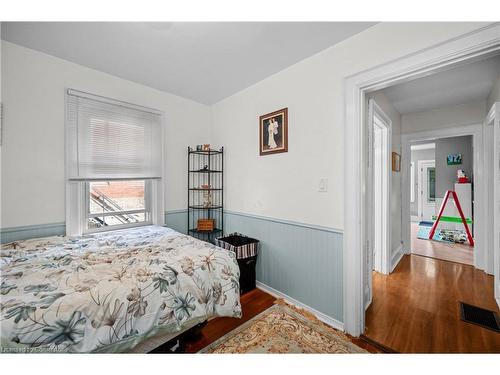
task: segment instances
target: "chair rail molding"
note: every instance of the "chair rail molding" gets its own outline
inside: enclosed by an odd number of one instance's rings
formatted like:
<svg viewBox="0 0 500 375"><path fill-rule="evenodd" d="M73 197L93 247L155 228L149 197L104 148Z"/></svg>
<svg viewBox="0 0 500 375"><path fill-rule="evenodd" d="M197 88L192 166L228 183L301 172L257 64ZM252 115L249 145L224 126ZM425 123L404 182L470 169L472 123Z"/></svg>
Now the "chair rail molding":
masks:
<svg viewBox="0 0 500 375"><path fill-rule="evenodd" d="M343 266L343 283L344 327L346 332L357 337L365 331L365 318L363 302L364 287L367 283L364 274L366 262L366 216L367 152L366 97L367 93L445 70L462 63L494 54L500 50L500 23L493 23L487 26L400 58L355 74L345 78L345 130L344 134L345 144L353 145L344 149L344 170L350 172L345 174L344 183L345 188ZM409 192L403 192L403 201L409 200Z"/></svg>

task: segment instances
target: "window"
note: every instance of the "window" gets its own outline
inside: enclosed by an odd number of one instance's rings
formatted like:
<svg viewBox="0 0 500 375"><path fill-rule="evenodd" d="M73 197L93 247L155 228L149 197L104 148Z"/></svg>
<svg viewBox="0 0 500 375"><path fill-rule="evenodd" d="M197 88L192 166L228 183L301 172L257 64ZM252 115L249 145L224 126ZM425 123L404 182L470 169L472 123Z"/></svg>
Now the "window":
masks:
<svg viewBox="0 0 500 375"><path fill-rule="evenodd" d="M97 181L87 182L86 186L87 228L89 232L103 229L120 228L140 225L151 224L151 217L150 202L151 196L149 186L149 180L123 180L121 181Z"/></svg>
<svg viewBox="0 0 500 375"><path fill-rule="evenodd" d="M427 185L428 183L427 192L427 199L428 203L435 202L435 185L436 181L435 176L435 167L428 167L427 170Z"/></svg>
<svg viewBox="0 0 500 375"><path fill-rule="evenodd" d="M67 95L66 143L67 195L67 233L71 235L150 224L163 224L163 213L162 173L163 167L163 134L161 124L161 113L155 110L89 94L69 89Z"/></svg>

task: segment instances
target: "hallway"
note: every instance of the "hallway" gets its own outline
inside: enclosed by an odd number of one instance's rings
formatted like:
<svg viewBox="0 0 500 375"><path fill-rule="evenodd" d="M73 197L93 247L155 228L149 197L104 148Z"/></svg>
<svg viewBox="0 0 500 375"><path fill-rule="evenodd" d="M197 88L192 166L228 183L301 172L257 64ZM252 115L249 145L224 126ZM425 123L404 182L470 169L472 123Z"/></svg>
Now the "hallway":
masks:
<svg viewBox="0 0 500 375"><path fill-rule="evenodd" d="M493 277L475 269L471 266L414 255L405 255L392 274L388 276L373 272L373 301L366 313L366 328L365 335L370 339L401 353L471 353L500 353L500 334L490 330L460 320L459 300L487 309L499 311L493 296Z"/></svg>
<svg viewBox="0 0 500 375"><path fill-rule="evenodd" d="M473 265L473 252L474 248L467 243L463 244L447 242L432 241L418 238L417 235L419 227L418 223L412 222L411 225L411 252L414 254L444 260L461 263L468 265Z"/></svg>

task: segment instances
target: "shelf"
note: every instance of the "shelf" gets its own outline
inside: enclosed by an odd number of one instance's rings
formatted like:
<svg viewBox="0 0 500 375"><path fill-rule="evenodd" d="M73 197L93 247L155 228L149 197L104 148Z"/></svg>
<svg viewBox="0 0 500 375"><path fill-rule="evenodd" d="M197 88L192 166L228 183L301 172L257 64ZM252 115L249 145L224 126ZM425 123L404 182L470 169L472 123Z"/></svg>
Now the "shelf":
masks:
<svg viewBox="0 0 500 375"><path fill-rule="evenodd" d="M220 236L224 233L224 196L223 184L224 168L224 148L198 151L188 146L188 163L187 167L188 183L187 222L188 234L200 240L213 243L214 239ZM197 219L214 219L214 229L210 231L197 230ZM204 201L210 202L212 206L204 207Z"/></svg>
<svg viewBox="0 0 500 375"><path fill-rule="evenodd" d="M215 155L222 154L222 151L217 150L203 151L190 150L189 152L190 154L207 155Z"/></svg>
<svg viewBox="0 0 500 375"><path fill-rule="evenodd" d="M187 208L194 209L202 209L206 210L215 209L221 209L222 207L223 206L217 205L213 205L209 207L205 207L201 205L192 205Z"/></svg>
<svg viewBox="0 0 500 375"><path fill-rule="evenodd" d="M216 228L211 231L202 231L195 229L189 229L190 234L191 233L202 234L213 234L222 232L222 230L217 228Z"/></svg>
<svg viewBox="0 0 500 375"><path fill-rule="evenodd" d="M222 188L189 188L189 190L194 191L222 191Z"/></svg>
<svg viewBox="0 0 500 375"><path fill-rule="evenodd" d="M222 173L222 171L216 170L191 170L188 172L193 173Z"/></svg>

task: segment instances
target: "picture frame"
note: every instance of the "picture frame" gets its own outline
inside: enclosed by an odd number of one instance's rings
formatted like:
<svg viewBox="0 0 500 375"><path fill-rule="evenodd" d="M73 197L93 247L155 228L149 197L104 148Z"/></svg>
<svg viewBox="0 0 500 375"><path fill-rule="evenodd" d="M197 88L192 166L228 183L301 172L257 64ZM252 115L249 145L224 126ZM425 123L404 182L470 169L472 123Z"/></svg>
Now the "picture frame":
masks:
<svg viewBox="0 0 500 375"><path fill-rule="evenodd" d="M461 165L462 163L462 154L460 153L456 154L448 154L447 157L447 165Z"/></svg>
<svg viewBox="0 0 500 375"><path fill-rule="evenodd" d="M401 168L401 155L396 152L392 152L392 171L396 172L400 172Z"/></svg>
<svg viewBox="0 0 500 375"><path fill-rule="evenodd" d="M279 153L283 153L288 152L288 108L285 108L263 115L259 117L259 152L261 156Z"/></svg>

